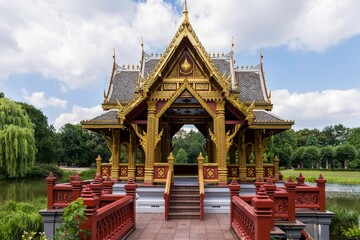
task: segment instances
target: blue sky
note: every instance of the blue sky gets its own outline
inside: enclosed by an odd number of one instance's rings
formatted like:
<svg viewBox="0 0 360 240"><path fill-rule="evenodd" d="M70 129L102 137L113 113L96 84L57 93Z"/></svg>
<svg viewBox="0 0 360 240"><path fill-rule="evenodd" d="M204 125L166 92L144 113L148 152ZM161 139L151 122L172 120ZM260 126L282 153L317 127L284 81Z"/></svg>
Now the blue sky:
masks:
<svg viewBox="0 0 360 240"><path fill-rule="evenodd" d="M145 50L150 53L163 51L172 38L181 20L183 0L171 1L152 0L146 1L117 0L101 1L70 0L58 1L25 1L15 0L0 4L0 91L13 100L27 102L41 109L48 116L49 122L58 129L67 122L76 123L83 119L89 119L101 113L101 103L103 99L103 90L107 89L112 63L113 47L116 51L116 60L118 64L137 64L140 59L140 39L143 35ZM360 66L360 24L358 20L360 9L360 1L354 0L337 1L333 0L272 0L266 1L226 0L220 1L188 0L189 18L198 36L208 52L230 52L232 35L235 41L236 63L240 65L258 65L260 49L264 49L264 64L267 84L272 93L273 112L283 118L297 121L294 129L309 128L317 128L340 123L350 127L360 127L360 78L357 72Z"/></svg>

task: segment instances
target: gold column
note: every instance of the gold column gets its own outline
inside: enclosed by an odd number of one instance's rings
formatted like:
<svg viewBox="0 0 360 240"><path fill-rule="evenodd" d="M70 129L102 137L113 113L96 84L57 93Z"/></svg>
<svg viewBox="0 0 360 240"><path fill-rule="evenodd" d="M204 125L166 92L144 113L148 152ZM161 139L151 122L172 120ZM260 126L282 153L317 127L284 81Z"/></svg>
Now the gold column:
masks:
<svg viewBox="0 0 360 240"><path fill-rule="evenodd" d="M238 137L239 137L238 146L238 153L239 171L239 175L240 181L246 182L245 181L247 180L246 169L246 149L245 134L245 130L240 130Z"/></svg>
<svg viewBox="0 0 360 240"><path fill-rule="evenodd" d="M148 105L147 126L147 135L146 133L147 141L146 139L147 144L145 166L145 171L144 184L145 184L153 185L154 173L155 151L156 144L155 143L156 139L156 135L158 131L158 126L156 122L156 116L155 118L156 109L156 101L148 101Z"/></svg>
<svg viewBox="0 0 360 240"><path fill-rule="evenodd" d="M259 177L263 178L263 152L264 146L262 145L263 141L262 130L255 130L254 134L255 138L254 147L255 168L256 174L256 178L260 178Z"/></svg>
<svg viewBox="0 0 360 240"><path fill-rule="evenodd" d="M137 148L136 137L134 130L130 129L129 136L128 155L128 177L131 178L135 179L136 161Z"/></svg>
<svg viewBox="0 0 360 240"><path fill-rule="evenodd" d="M225 131L225 102L223 101L220 101L216 102L216 108L215 131L215 135L217 140L216 149L216 160L218 164L218 183L221 184L227 184L227 170L226 157L227 153Z"/></svg>
<svg viewBox="0 0 360 240"><path fill-rule="evenodd" d="M118 129L113 129L112 132L112 160L111 175L111 179L117 181L119 177L119 171L120 153L120 130Z"/></svg>

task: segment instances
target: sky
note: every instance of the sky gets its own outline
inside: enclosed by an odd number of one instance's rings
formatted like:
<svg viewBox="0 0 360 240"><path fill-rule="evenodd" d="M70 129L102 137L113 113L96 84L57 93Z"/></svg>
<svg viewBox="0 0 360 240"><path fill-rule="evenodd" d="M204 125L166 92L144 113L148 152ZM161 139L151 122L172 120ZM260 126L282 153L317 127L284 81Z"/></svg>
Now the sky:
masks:
<svg viewBox="0 0 360 240"><path fill-rule="evenodd" d="M138 64L141 56L141 37L143 37L145 51L149 53L162 53L170 42L181 22L183 5L183 0L150 0L146 1L116 0L54 0L10 1L0 0L0 91L13 100L29 103L42 110L48 117L49 123L59 129L66 123L78 123L84 119L90 119L102 113L101 106L104 90L108 88L113 58L113 49L115 49L116 62L120 65ZM260 60L260 48L264 53L264 65L267 87L271 90L273 113L284 119L295 120L294 129L311 128L322 128L329 125L342 124L348 127L360 127L360 78L358 72L360 68L360 23L358 16L360 9L360 1L356 0L250 0L188 0L189 19L205 49L211 53L227 53L231 51L231 41L234 36L236 65L257 65Z"/></svg>

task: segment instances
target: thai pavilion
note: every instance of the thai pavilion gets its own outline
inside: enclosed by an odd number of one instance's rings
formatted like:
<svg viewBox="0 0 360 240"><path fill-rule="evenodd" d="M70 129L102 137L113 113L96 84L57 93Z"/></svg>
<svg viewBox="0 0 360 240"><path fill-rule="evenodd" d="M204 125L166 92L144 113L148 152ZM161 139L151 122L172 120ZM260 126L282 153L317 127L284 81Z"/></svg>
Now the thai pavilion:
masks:
<svg viewBox="0 0 360 240"><path fill-rule="evenodd" d="M175 176L185 171L193 172L190 167L174 168L172 153L172 138L184 124L192 124L203 134L206 140L204 147L207 154L206 161L199 155L199 163L202 167L204 181L220 184L227 184L229 179L235 178L241 181L252 181L258 178L273 176L278 180L278 158L266 160L264 153L267 142L271 136L291 128L294 122L281 119L270 112L273 107L265 79L262 53L258 65L254 67L235 67L234 42L228 54L211 54L207 52L198 38L189 20L187 8L185 3L182 22L168 46L163 54L149 54L144 51L143 43L141 43L142 52L139 66L119 66L114 59L108 89L104 94L103 114L91 120L81 121L83 128L103 134L112 155L108 163L100 164L101 158L97 159L98 171L105 175L110 175L113 180L124 180L131 177L148 185L166 181L168 172L172 170ZM121 159L121 147L126 149L126 159Z"/></svg>

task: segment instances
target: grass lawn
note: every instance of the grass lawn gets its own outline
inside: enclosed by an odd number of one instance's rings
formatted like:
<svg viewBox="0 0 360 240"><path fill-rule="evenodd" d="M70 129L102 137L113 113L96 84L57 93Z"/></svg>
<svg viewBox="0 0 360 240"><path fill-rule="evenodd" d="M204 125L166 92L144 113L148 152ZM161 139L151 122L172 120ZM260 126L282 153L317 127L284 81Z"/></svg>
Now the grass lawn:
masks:
<svg viewBox="0 0 360 240"><path fill-rule="evenodd" d="M307 182L315 182L315 179L319 177L320 173L324 175L323 176L327 181L327 183L332 183L353 184L360 184L360 172L340 171L335 171L307 170L284 170L280 172L284 175L283 180L287 180L289 176L292 176L294 181L296 181L296 178L299 174L301 172Z"/></svg>

